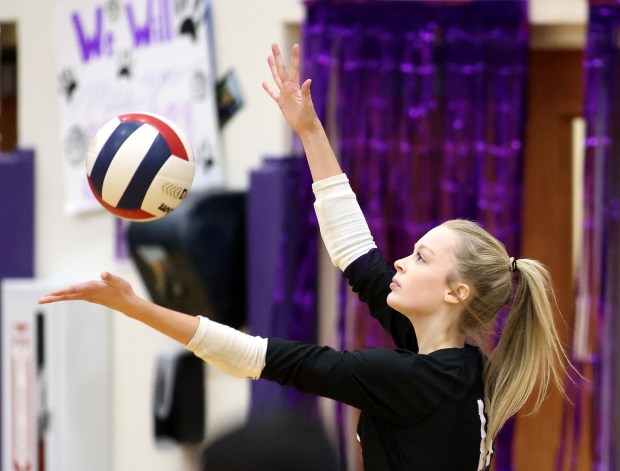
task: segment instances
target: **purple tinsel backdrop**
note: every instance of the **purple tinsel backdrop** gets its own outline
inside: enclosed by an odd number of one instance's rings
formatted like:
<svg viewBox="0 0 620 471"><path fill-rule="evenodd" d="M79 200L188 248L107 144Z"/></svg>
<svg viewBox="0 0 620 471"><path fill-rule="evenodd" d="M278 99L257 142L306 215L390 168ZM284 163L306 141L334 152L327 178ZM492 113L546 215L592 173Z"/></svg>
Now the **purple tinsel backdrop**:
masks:
<svg viewBox="0 0 620 471"><path fill-rule="evenodd" d="M620 449L617 445L620 421L620 409L617 405L620 377L616 369L620 361L620 350L616 348L620 333L618 318L620 306L620 162L620 141L617 137L620 133L620 43L620 0L591 1L590 2L587 44L584 64L586 84L585 105L586 135L584 171L584 210L582 254L578 271L578 291L575 340L572 361L582 369L590 365L594 380L590 386L580 377L570 390L574 405L573 416L574 430L572 436L565 438L560 451L571 452L567 458L570 470L576 469L578 447L583 431L583 407L590 408L593 469L600 471L614 471L620 464ZM563 461L557 468L562 469Z"/></svg>
<svg viewBox="0 0 620 471"><path fill-rule="evenodd" d="M477 220L505 243L510 254L519 256L521 223L522 149L523 140L528 27L527 3L523 0L508 0L500 2L472 1L459 2L393 1L307 1L307 18L303 28L302 48L304 75L313 79L312 94L316 109L326 128L344 170L348 174L377 243L389 261L409 254L416 240L431 228L447 219L464 218ZM391 344L390 340L366 314L366 309L345 287L341 297L341 347L346 349ZM512 426L510 422L496 442L495 470L512 470L511 455ZM348 408L339 407L337 413L341 429L346 435L340 446L351 459L354 415Z"/></svg>

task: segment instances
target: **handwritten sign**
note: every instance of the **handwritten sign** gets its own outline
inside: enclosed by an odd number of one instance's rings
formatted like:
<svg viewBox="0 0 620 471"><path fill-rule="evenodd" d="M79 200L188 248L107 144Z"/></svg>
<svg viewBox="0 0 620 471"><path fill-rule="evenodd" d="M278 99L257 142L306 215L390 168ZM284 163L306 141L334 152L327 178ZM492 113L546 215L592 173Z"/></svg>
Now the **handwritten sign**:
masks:
<svg viewBox="0 0 620 471"><path fill-rule="evenodd" d="M11 412L10 433L11 447L11 462L13 471L32 471L35 467L35 446L36 442L35 433L36 414L34 403L34 383L35 375L33 335L31 323L23 322L15 322L10 325L10 340L9 351L11 360L10 364Z"/></svg>
<svg viewBox="0 0 620 471"><path fill-rule="evenodd" d="M101 126L115 116L129 112L142 111L160 114L176 123L187 135L194 149L197 165L193 190L221 186L223 179L218 130L211 37L210 4L208 0L110 0L104 1L76 1L57 4L54 18L62 147L65 172L66 207L67 213L74 214L101 208L92 195L85 176L85 157L91 139Z"/></svg>

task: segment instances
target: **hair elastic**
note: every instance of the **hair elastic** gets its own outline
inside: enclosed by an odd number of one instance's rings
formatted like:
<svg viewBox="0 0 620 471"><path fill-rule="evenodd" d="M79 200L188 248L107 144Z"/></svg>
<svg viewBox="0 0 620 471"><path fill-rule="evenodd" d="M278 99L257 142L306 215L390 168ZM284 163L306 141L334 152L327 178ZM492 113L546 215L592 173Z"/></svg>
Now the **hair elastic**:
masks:
<svg viewBox="0 0 620 471"><path fill-rule="evenodd" d="M510 271L513 272L518 271L517 260L515 257L510 257L510 264L511 262Z"/></svg>

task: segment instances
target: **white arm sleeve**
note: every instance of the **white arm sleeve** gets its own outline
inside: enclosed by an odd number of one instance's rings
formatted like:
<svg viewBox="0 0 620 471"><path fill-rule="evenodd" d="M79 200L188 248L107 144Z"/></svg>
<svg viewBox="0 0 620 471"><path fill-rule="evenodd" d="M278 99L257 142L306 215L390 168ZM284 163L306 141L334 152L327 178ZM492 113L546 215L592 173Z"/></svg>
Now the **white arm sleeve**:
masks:
<svg viewBox="0 0 620 471"><path fill-rule="evenodd" d="M242 378L255 379L259 378L266 362L267 339L251 336L232 328L208 319L199 315L199 325L194 335L185 348L203 360L227 374Z"/></svg>
<svg viewBox="0 0 620 471"><path fill-rule="evenodd" d="M376 246L356 197L350 186L347 176L343 173L316 182L311 186L316 198L314 206L323 240L333 264L344 271L350 263Z"/></svg>

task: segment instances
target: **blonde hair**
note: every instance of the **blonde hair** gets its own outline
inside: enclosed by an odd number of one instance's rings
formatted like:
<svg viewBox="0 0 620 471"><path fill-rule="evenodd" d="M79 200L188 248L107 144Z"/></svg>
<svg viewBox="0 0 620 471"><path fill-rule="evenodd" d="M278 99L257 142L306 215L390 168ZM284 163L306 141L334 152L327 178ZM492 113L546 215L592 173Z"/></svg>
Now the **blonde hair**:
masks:
<svg viewBox="0 0 620 471"><path fill-rule="evenodd" d="M461 330L469 336L478 337L492 325L499 311L512 301L498 344L485 361L484 372L485 405L488 413L487 452L491 450L492 441L506 421L520 409L539 384L533 409L538 410L546 395L551 380L564 395L563 376L566 372L567 359L555 326L550 299L555 300L548 271L540 262L528 259L518 259L516 272L512 270L512 263L503 244L474 222L463 220L450 220L442 225L458 233L459 239L455 255L455 267L447 282L461 281L469 285L470 291L461 320Z"/></svg>

